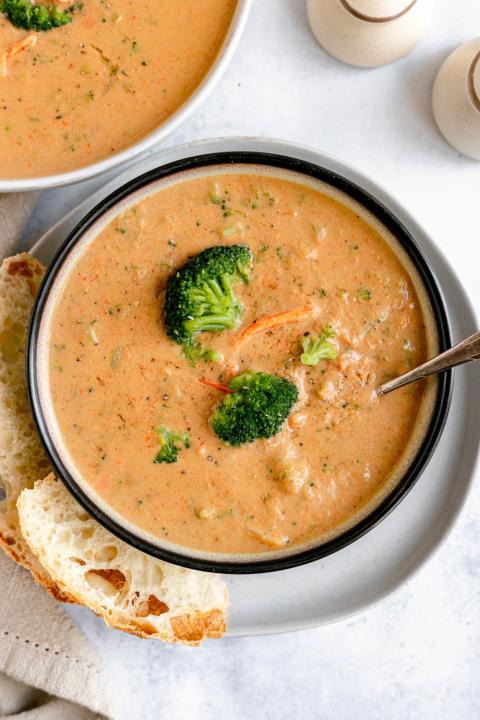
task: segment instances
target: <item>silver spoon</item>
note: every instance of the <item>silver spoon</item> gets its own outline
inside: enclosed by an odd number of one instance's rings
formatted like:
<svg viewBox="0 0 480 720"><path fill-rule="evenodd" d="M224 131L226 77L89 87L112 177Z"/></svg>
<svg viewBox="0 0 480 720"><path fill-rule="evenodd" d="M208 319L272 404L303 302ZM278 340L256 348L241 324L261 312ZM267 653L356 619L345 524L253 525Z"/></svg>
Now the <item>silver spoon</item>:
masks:
<svg viewBox="0 0 480 720"><path fill-rule="evenodd" d="M406 385L418 380L454 367L480 358L480 331L462 341L456 345L408 372L383 384L376 389L377 395L381 396L385 395L398 388Z"/></svg>

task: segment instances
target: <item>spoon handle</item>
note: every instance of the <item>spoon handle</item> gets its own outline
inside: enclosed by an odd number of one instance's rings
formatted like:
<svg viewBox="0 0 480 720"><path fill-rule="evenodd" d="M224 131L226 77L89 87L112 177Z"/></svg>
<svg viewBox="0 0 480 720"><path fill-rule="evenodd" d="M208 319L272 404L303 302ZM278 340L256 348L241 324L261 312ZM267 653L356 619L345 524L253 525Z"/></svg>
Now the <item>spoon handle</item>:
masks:
<svg viewBox="0 0 480 720"><path fill-rule="evenodd" d="M380 397L398 388L420 379L454 367L480 358L480 332L477 332L446 351L408 372L379 386L376 392Z"/></svg>

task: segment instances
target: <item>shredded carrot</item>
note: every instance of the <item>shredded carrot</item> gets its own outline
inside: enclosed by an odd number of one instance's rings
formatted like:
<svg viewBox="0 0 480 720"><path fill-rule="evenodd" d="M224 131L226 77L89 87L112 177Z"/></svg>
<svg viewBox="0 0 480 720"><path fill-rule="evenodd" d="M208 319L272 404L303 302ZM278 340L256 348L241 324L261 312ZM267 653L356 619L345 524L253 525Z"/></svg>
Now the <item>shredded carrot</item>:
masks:
<svg viewBox="0 0 480 720"><path fill-rule="evenodd" d="M37 43L37 35L33 34L29 34L24 38L16 43L0 55L0 76L6 77L7 73L7 63L8 59L33 46Z"/></svg>
<svg viewBox="0 0 480 720"><path fill-rule="evenodd" d="M315 311L315 308L311 306L302 307L274 314L255 321L237 335L234 345L235 350L243 343L259 333L288 324L299 322L309 319Z"/></svg>
<svg viewBox="0 0 480 720"><path fill-rule="evenodd" d="M36 44L38 39L36 34L30 34L23 39L14 44L7 52L7 57L13 57L23 51Z"/></svg>
<svg viewBox="0 0 480 720"><path fill-rule="evenodd" d="M231 394L233 393L233 391L227 387L219 383L209 380L205 378L200 378L200 382L205 385L210 386L219 390L224 393Z"/></svg>

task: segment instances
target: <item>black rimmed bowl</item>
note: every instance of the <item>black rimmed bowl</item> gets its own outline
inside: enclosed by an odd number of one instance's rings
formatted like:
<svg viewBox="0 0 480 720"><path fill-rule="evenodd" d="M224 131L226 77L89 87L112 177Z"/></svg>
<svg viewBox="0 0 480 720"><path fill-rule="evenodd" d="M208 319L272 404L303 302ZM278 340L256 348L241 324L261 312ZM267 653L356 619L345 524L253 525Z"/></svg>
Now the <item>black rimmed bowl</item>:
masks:
<svg viewBox="0 0 480 720"><path fill-rule="evenodd" d="M46 450L58 475L79 503L106 528L132 546L155 557L193 569L230 573L246 573L267 572L290 568L313 561L335 552L358 539L388 515L415 484L428 462L438 442L447 417L452 386L452 372L447 372L430 381L428 416L420 440L398 480L367 507L368 511L357 517L329 537L307 547L291 548L254 555L212 555L189 548L170 544L144 532L113 512L71 470L65 451L61 451L52 428L51 413L47 412L49 401L42 384L45 367L42 358L46 309L61 281L60 276L74 264L73 254L89 233L94 236L96 226L123 210L126 203L134 203L147 193L163 183L187 178L189 174L210 174L233 169L243 172L256 171L277 174L327 190L364 215L366 220L380 227L385 236L390 237L416 286L430 333L430 350L441 352L450 346L450 332L445 306L438 283L421 249L406 227L388 207L389 203L381 202L362 186L362 177L354 171L358 182L332 168L337 162L330 157L322 164L322 157L311 151L313 162L303 156L309 153L304 148L299 156L256 151L222 151L184 158L158 167L134 179L117 189L84 216L63 243L48 270L34 308L27 347L27 374L29 393L35 420Z"/></svg>

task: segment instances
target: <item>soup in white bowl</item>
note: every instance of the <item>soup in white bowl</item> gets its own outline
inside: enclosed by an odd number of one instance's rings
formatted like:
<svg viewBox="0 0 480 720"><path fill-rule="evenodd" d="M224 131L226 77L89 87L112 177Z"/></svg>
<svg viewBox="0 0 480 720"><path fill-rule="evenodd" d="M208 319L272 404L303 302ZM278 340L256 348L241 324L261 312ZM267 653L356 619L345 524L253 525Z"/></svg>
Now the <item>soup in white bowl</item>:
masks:
<svg viewBox="0 0 480 720"><path fill-rule="evenodd" d="M161 125L185 103L202 81L214 63L228 33L237 5L237 0L143 0L137 3L130 0L86 0L82 3L39 3L35 6L56 7L65 17L66 24L41 31L42 22L19 14L18 6L30 5L29 0L8 0L0 5L0 63L0 180L35 178L68 173L111 157L140 141Z"/></svg>

